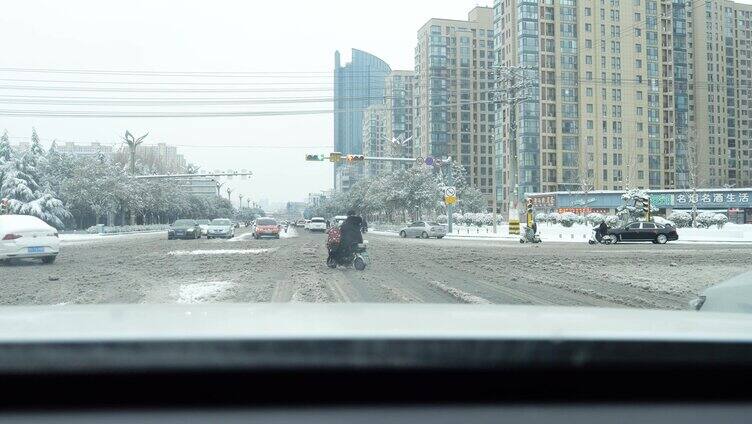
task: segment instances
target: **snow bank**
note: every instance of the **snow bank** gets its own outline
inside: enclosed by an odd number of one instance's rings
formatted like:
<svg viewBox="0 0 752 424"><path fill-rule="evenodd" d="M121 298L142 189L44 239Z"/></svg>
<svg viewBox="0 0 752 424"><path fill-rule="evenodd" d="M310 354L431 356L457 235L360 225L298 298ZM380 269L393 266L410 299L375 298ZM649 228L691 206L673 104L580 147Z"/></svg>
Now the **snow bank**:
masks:
<svg viewBox="0 0 752 424"><path fill-rule="evenodd" d="M181 251L172 251L168 252L168 255L173 256L196 255L226 255L249 254L258 254L276 251L278 248L263 248L259 249L225 249L203 250Z"/></svg>
<svg viewBox="0 0 752 424"><path fill-rule="evenodd" d="M213 282L204 282L180 285L178 294L177 303L193 304L214 301L218 300L222 293L226 291L233 286L233 283L229 281L215 281Z"/></svg>
<svg viewBox="0 0 752 424"><path fill-rule="evenodd" d="M474 304L492 304L489 300L483 298L463 291L453 287L447 285L438 281L431 281L429 284L445 292L455 298L465 303Z"/></svg>
<svg viewBox="0 0 752 424"><path fill-rule="evenodd" d="M80 243L109 240L119 240L128 237L134 237L145 236L164 233L163 231L158 231L154 232L144 232L132 233L110 234L106 235L98 234L75 233L65 234L59 234L59 238L62 244L73 243Z"/></svg>

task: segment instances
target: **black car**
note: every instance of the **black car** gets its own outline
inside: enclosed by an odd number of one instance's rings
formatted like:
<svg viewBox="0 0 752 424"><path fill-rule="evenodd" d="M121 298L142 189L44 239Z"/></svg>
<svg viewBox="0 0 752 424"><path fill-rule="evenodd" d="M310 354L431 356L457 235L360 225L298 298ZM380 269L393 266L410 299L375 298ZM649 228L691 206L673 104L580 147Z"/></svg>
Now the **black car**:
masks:
<svg viewBox="0 0 752 424"><path fill-rule="evenodd" d="M679 239L676 229L670 225L659 224L652 222L632 222L622 227L614 228L608 230L608 234L614 236L617 241L629 242L638 241L649 241L658 244L664 244L669 241L674 241Z"/></svg>
<svg viewBox="0 0 752 424"><path fill-rule="evenodd" d="M196 239L201 238L201 229L197 221L190 219L177 219L170 227L168 231L168 239Z"/></svg>

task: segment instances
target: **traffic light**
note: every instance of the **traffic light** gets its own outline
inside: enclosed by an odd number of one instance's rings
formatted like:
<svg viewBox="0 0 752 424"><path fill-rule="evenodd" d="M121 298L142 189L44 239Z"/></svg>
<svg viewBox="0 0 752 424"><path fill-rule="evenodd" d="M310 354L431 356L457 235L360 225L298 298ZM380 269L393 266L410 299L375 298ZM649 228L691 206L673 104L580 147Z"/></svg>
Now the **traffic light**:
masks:
<svg viewBox="0 0 752 424"><path fill-rule="evenodd" d="M325 160L325 157L322 155L309 154L307 155L306 156L306 161L321 161Z"/></svg>
<svg viewBox="0 0 752 424"><path fill-rule="evenodd" d="M648 198L639 198L640 201L644 215L647 221L651 221L652 220L651 213L651 206L650 199Z"/></svg>
<svg viewBox="0 0 752 424"><path fill-rule="evenodd" d="M329 156L329 161L335 163L340 161L342 157L342 153L340 152L331 152Z"/></svg>
<svg viewBox="0 0 752 424"><path fill-rule="evenodd" d="M364 161L365 159L364 155L353 155L351 154L346 156L347 161L351 163L355 162Z"/></svg>
<svg viewBox="0 0 752 424"><path fill-rule="evenodd" d="M533 201L531 198L527 198L526 201L526 217L528 227L531 227L533 223Z"/></svg>

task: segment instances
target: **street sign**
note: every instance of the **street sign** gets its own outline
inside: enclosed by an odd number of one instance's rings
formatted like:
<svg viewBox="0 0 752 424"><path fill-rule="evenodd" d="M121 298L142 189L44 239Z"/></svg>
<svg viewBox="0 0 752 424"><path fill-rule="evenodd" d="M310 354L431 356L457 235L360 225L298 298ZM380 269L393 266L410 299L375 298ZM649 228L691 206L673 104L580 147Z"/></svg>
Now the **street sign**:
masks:
<svg viewBox="0 0 752 424"><path fill-rule="evenodd" d="M446 198L445 196L445 204L448 205L452 205L456 204L456 202L457 198L454 196L450 196L452 197L447 196Z"/></svg>
<svg viewBox="0 0 752 424"><path fill-rule="evenodd" d="M418 165L422 165L424 163L424 159L422 157L418 157L417 159L416 157L416 164Z"/></svg>
<svg viewBox="0 0 752 424"><path fill-rule="evenodd" d="M433 157L429 156L428 155L425 159L425 164L429 166L433 165L434 161Z"/></svg>
<svg viewBox="0 0 752 424"><path fill-rule="evenodd" d="M444 195L447 197L456 197L456 188L454 187L445 187L444 191Z"/></svg>
<svg viewBox="0 0 752 424"><path fill-rule="evenodd" d="M329 161L332 162L338 162L341 160L342 154L343 153L337 152L331 152L329 156Z"/></svg>
<svg viewBox="0 0 752 424"><path fill-rule="evenodd" d="M440 158L435 158L433 162L434 166L438 167L442 166L443 162Z"/></svg>

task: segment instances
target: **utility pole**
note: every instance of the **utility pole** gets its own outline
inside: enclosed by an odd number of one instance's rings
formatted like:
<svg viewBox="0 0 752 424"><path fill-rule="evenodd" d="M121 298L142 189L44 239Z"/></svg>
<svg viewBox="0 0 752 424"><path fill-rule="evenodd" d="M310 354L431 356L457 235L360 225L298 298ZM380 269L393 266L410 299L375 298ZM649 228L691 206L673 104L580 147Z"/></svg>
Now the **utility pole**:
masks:
<svg viewBox="0 0 752 424"><path fill-rule="evenodd" d="M495 80L494 99L499 108L506 106L509 112L509 133L507 139L509 162L509 180L507 185L510 192L514 190L513 195L509 195L509 216L511 221L513 213L518 218L517 206L519 202L519 149L517 144L516 123L516 110L518 105L533 98L529 89L539 85L539 80L531 76L533 70L537 76L538 67L528 66L507 66L501 65L495 67ZM491 169L495 174L495 160Z"/></svg>

